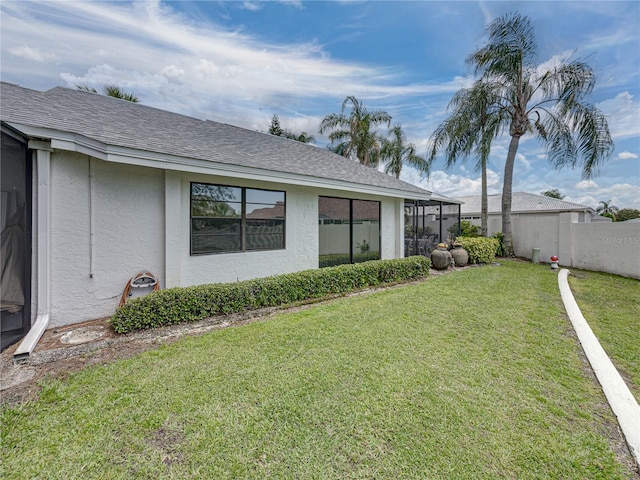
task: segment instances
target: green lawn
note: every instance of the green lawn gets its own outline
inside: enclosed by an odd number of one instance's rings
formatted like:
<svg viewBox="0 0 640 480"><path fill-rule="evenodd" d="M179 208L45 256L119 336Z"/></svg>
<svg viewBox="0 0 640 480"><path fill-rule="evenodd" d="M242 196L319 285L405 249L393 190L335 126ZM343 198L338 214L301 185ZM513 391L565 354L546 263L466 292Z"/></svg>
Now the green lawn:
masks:
<svg viewBox="0 0 640 480"><path fill-rule="evenodd" d="M46 383L39 401L2 409L2 478L92 479L183 479L482 479L501 478L630 479L634 473L616 457L615 420L593 375L589 373L560 301L556 275L546 266L504 261L503 265L471 268L416 284L333 301L295 312L280 314L267 320L186 339L127 360L87 369L62 381Z"/></svg>
<svg viewBox="0 0 640 480"><path fill-rule="evenodd" d="M640 402L640 281L634 279L598 272L571 270L569 284L576 300L584 316L605 350L625 380L636 399Z"/></svg>

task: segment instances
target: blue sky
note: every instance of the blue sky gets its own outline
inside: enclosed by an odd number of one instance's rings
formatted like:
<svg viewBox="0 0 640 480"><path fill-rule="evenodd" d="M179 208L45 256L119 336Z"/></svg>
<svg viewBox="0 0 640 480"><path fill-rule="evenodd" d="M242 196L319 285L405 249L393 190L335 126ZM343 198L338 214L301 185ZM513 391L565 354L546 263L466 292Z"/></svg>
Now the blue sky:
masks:
<svg viewBox="0 0 640 480"><path fill-rule="evenodd" d="M144 104L196 117L219 121L266 132L272 115L279 115L283 128L315 135L317 146L324 147L328 141L316 131L323 116L338 112L345 97L353 94L370 110L386 110L404 129L409 139L423 155L431 132L446 118L448 102L457 90L470 85L474 78L464 59L483 43L486 25L497 16L517 11L529 17L537 35L539 64L550 64L566 57L585 59L597 72L597 85L589 99L607 115L616 150L592 182L582 181L580 169L556 171L549 166L543 145L530 135L522 138L516 164L514 191L538 192L557 187L568 200L595 207L601 199L621 208L640 208L640 1L518 2L399 1L389 2L334 1L330 2L273 1L263 2L224 1L212 2L126 2L22 1L1 1L1 80L40 90L61 86L117 84L138 96ZM442 159L436 162L428 179L405 167L401 179L436 192L453 197L480 193L480 176L471 160L445 171ZM489 193L500 193L508 140L506 136L495 141L489 163Z"/></svg>

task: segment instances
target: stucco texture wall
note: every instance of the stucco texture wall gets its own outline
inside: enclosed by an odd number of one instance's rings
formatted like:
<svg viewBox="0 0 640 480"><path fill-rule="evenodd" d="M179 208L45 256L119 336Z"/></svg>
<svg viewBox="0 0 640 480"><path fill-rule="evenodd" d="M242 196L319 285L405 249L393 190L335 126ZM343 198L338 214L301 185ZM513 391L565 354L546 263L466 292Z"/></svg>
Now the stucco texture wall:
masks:
<svg viewBox="0 0 640 480"><path fill-rule="evenodd" d="M571 266L578 268L597 270L640 279L640 223L615 222L611 223L596 223L571 223L571 240L572 244L571 259Z"/></svg>
<svg viewBox="0 0 640 480"><path fill-rule="evenodd" d="M54 327L112 315L128 280L139 270L148 270L162 278L164 274L163 258L164 244L164 180L162 170L108 163L79 154L53 152L51 162L51 299L52 306L50 326ZM91 194L89 175L90 163L93 180ZM90 232L93 223L93 248Z"/></svg>
<svg viewBox="0 0 640 480"><path fill-rule="evenodd" d="M317 268L319 253L318 222L318 196L333 196L355 198L366 200L382 200L378 197L363 195L348 195L344 192L255 181L242 181L210 175L197 175L182 173L180 177L180 190L173 189L174 194L180 197L166 201L174 207L179 204L180 228L174 229L167 237L167 246L174 251L166 257L179 258L179 262L173 262L171 279L167 282L169 286L176 285L186 286L217 282L231 282ZM255 251L191 256L189 250L190 220L189 216L190 182L200 182L253 188L276 189L286 190L286 237L284 250ZM395 258L397 235L395 230L397 210L395 198L381 201L382 235L381 258Z"/></svg>
<svg viewBox="0 0 640 480"><path fill-rule="evenodd" d="M540 261L549 263L551 255L557 255L561 266L571 267L604 272L640 279L640 223L632 222L585 222L585 216L577 212L512 214L512 228L515 255L531 259L533 249L538 247ZM489 216L490 234L501 229L500 216ZM479 220L474 219L472 223L479 224Z"/></svg>
<svg viewBox="0 0 640 480"><path fill-rule="evenodd" d="M51 158L51 328L113 315L128 280L139 271L148 270L160 279L161 288L243 280L309 269L318 267L319 244L318 237L318 196L337 196L381 201L381 258L394 258L400 253L402 200L364 195L350 195L346 192L210 175L172 171L102 161L82 154L55 151ZM286 191L286 249L202 255L190 255L190 182L198 182Z"/></svg>
<svg viewBox="0 0 640 480"><path fill-rule="evenodd" d="M211 283L239 281L314 268L318 266L317 203L317 195L308 189L265 182L232 179L206 175L185 174L180 174L180 191L173 194L180 197L174 201L180 204L179 222L181 227L173 230L171 238L167 242L168 247L174 250L167 255L180 259L179 264L174 264L174 274L168 285L183 286ZM276 250L196 255L190 255L190 182L197 182L286 191L286 204L285 249Z"/></svg>
<svg viewBox="0 0 640 480"><path fill-rule="evenodd" d="M552 255L559 255L559 222L557 213L538 213L536 214L512 214L512 227L514 247L514 252L516 256L528 258L532 258L532 250L537 247L540 251L540 261L549 262Z"/></svg>

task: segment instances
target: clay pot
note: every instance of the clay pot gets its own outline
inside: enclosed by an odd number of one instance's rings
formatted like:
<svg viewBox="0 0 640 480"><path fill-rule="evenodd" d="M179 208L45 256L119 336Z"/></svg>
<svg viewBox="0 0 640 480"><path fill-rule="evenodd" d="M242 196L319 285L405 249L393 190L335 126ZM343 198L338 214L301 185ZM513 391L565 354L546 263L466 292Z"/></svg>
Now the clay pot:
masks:
<svg viewBox="0 0 640 480"><path fill-rule="evenodd" d="M468 252L461 246L455 246L450 252L454 260L456 267L461 267L467 264L469 259Z"/></svg>
<svg viewBox="0 0 640 480"><path fill-rule="evenodd" d="M447 250L446 246L442 246L439 244L437 248L431 253L431 262L434 269L441 270L446 269L450 266L452 257L451 253Z"/></svg>

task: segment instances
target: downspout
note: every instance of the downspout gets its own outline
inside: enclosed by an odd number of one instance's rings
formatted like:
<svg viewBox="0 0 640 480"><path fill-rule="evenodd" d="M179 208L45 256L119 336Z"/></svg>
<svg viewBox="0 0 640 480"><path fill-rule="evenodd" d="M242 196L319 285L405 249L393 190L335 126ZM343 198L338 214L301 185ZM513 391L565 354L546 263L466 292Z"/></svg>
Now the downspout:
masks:
<svg viewBox="0 0 640 480"><path fill-rule="evenodd" d="M94 278L94 262L95 240L95 227L93 211L94 199L94 193L95 187L92 166L92 157L89 155L88 162L88 186L89 190L88 194L89 226L89 232L90 236L89 249L89 277Z"/></svg>
<svg viewBox="0 0 640 480"><path fill-rule="evenodd" d="M13 361L17 363L26 361L48 326L50 318L51 295L50 286L50 173L50 156L51 148L49 142L30 140L29 148L35 150L37 182L36 192L37 218L36 222L37 228L36 246L37 252L37 276L36 280L37 302L37 315L33 325L14 353Z"/></svg>

